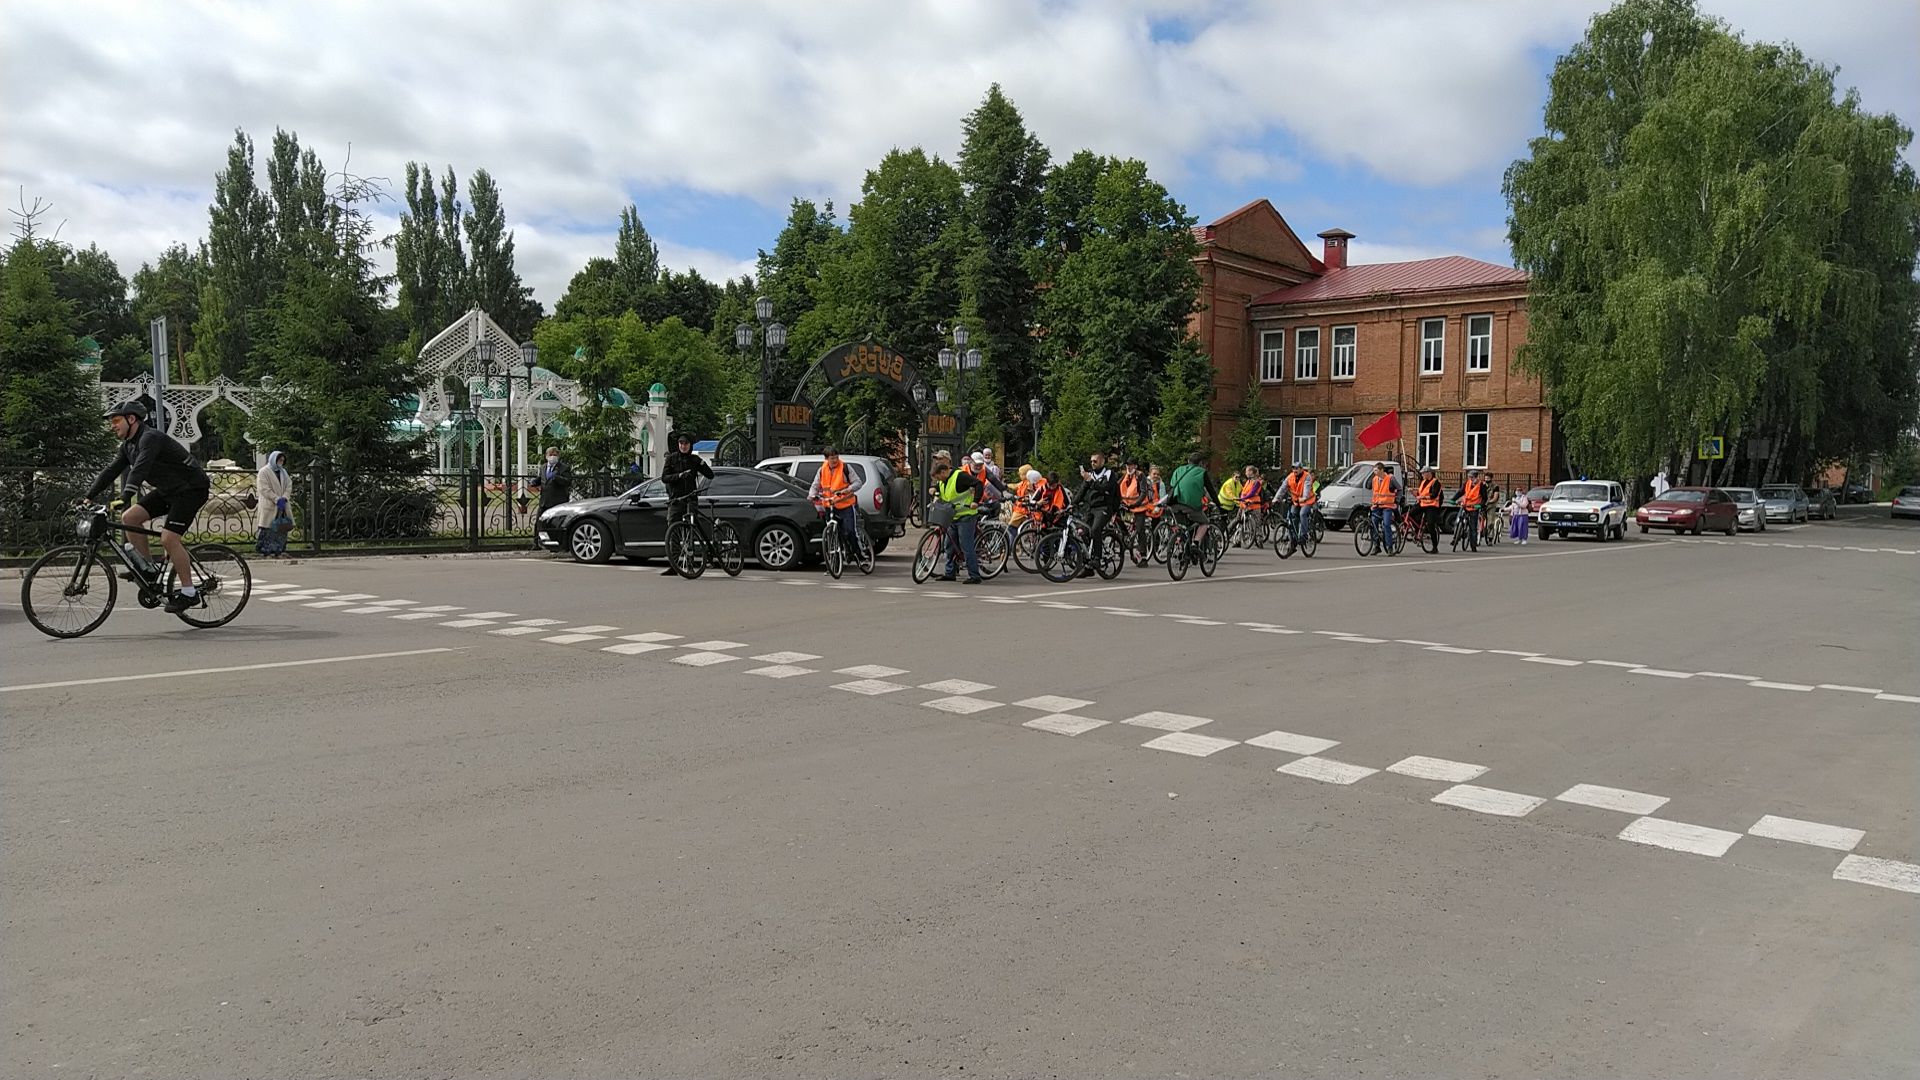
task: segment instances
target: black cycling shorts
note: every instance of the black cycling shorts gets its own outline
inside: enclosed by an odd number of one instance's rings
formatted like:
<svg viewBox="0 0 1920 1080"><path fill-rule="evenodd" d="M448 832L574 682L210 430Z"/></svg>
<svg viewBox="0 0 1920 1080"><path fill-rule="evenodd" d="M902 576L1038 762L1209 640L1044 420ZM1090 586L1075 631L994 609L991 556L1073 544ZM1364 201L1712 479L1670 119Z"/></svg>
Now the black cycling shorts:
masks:
<svg viewBox="0 0 1920 1080"><path fill-rule="evenodd" d="M210 489L203 487L172 490L152 490L139 499L137 505L147 513L150 520L162 520L161 529L181 535L189 531L196 516L210 496Z"/></svg>

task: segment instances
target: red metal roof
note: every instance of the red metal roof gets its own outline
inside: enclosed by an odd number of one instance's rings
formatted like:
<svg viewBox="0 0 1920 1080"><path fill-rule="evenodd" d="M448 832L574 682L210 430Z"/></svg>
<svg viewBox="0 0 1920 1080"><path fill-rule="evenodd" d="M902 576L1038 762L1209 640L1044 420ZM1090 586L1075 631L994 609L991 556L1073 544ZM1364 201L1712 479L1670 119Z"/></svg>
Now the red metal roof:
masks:
<svg viewBox="0 0 1920 1080"><path fill-rule="evenodd" d="M1528 277L1523 271L1461 256L1446 257L1408 262L1357 265L1328 271L1320 277L1261 296L1251 301L1253 305L1292 304L1360 298L1385 293L1398 293L1526 283Z"/></svg>

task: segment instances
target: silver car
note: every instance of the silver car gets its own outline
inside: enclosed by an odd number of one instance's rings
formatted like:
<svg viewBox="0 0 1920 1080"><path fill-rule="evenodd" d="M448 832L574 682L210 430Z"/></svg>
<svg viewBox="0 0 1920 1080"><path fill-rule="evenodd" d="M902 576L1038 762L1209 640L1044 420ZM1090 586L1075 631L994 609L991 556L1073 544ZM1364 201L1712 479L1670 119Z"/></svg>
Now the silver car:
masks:
<svg viewBox="0 0 1920 1080"><path fill-rule="evenodd" d="M1767 525L1767 516L1764 504L1755 489L1729 487L1721 489L1731 499L1735 502L1737 510L1736 525L1739 530L1765 532Z"/></svg>
<svg viewBox="0 0 1920 1080"><path fill-rule="evenodd" d="M1759 496L1764 505L1766 519L1789 523L1810 521L1812 511L1811 504L1802 488L1792 485L1770 485L1760 489Z"/></svg>
<svg viewBox="0 0 1920 1080"><path fill-rule="evenodd" d="M911 503L911 484L896 474L890 461L883 457L870 455L842 454L841 459L847 465L861 517L867 524L874 553L878 556L886 547L890 539L904 535ZM789 476L803 485L810 485L825 459L821 454L808 454L767 458L756 467Z"/></svg>
<svg viewBox="0 0 1920 1080"><path fill-rule="evenodd" d="M1920 486L1906 486L1899 491L1891 501L1890 515L1895 518L1920 517Z"/></svg>

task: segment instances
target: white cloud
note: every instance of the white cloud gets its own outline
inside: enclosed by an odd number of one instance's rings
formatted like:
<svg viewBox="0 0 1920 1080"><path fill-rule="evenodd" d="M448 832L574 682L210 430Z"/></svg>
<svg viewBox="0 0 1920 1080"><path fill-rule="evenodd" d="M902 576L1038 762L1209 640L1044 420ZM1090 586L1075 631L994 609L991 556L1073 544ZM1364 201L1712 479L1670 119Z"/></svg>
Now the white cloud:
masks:
<svg viewBox="0 0 1920 1080"><path fill-rule="evenodd" d="M356 171L399 179L409 158L453 167L463 178L483 165L500 181L527 278L549 305L585 257L611 251L610 225L633 191L682 190L755 200L776 212L794 194L849 203L863 175L889 148L918 144L951 159L961 139L959 120L999 80L1042 141L1063 155L1081 147L1144 158L1170 187L1199 179L1280 184L1342 167L1388 185L1486 184L1540 124L1539 62L1576 40L1599 0L1352 0L1339 4L1279 4L1226 0L849 0L541 4L528 0L339 0L334 3L100 0L6 0L7 32L0 40L0 185L55 201L73 239L99 241L130 271L169 243L201 237L213 178L236 126L267 144L276 125L294 130L336 168L351 144ZM1911 110L1920 88L1909 49L1920 33L1920 7L1909 0L1859 0L1825 7L1796 0L1703 0L1757 39L1792 38L1862 89L1868 108ZM721 278L772 237L721 239L648 222L666 256ZM1182 32L1156 41L1159 19L1173 19Z"/></svg>

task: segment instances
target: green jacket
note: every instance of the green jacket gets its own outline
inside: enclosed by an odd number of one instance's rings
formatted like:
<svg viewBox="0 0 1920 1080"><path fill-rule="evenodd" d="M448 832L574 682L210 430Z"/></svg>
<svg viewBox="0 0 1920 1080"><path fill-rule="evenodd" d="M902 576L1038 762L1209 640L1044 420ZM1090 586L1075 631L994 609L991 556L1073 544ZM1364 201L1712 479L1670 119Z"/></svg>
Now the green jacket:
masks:
<svg viewBox="0 0 1920 1080"><path fill-rule="evenodd" d="M1204 467L1191 464L1182 464L1174 470L1168 484L1173 503L1196 509L1202 509L1204 499L1211 487Z"/></svg>

